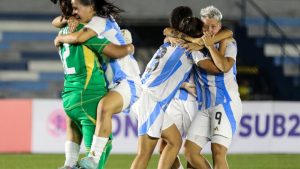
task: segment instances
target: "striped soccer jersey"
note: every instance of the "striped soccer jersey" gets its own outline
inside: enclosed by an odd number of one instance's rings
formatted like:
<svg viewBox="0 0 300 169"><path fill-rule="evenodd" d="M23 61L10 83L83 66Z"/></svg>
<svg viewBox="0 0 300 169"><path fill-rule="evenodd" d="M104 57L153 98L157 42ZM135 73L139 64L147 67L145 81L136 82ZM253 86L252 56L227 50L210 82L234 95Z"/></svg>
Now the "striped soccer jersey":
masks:
<svg viewBox="0 0 300 169"><path fill-rule="evenodd" d="M196 101L196 97L195 97L186 90L183 88L179 88L174 97L176 99L178 99L184 101ZM183 82L189 82L187 83L195 84L194 79L194 71L191 71L191 72L188 76L186 80Z"/></svg>
<svg viewBox="0 0 300 169"><path fill-rule="evenodd" d="M140 71L137 63L133 55L128 55L124 57L119 59L108 59L107 56L103 63L103 67L109 86L108 84L109 89L113 88L117 83L124 79L127 79L132 80L136 82L140 82ZM114 44L123 45L125 44L125 41L123 37L119 27L116 21L112 18L103 18L96 16L94 16L91 20L85 27L89 28L96 32L98 35L98 37L104 37Z"/></svg>
<svg viewBox="0 0 300 169"><path fill-rule="evenodd" d="M195 80L196 85L200 86L202 91L201 90L202 96L201 94L202 105L201 110L205 109L216 106L216 105L221 104L232 101L240 100L238 89L238 85L236 79L237 70L236 69L236 62L231 69L227 73L210 74L206 71L198 67L197 66L195 76L196 82ZM227 46L225 53L225 57L231 57L236 60L237 51L237 47L235 42L230 42ZM207 59L212 59L208 51L202 51L201 54L193 58L195 63L202 60ZM214 45L218 49L219 47L219 43Z"/></svg>
<svg viewBox="0 0 300 169"><path fill-rule="evenodd" d="M168 98L172 99L181 85L187 78L192 68L192 57L198 57L195 55L200 55L200 51L193 52L191 53L186 51L184 48L171 46L170 43L164 43L156 52L146 67L145 71L142 76L142 85L143 89L151 95L157 101L162 101Z"/></svg>
<svg viewBox="0 0 300 169"><path fill-rule="evenodd" d="M171 46L170 43L164 43L156 52L146 67L146 69L142 77L142 85L143 91L140 98L134 104L132 109L134 113L138 115L138 134L140 135L147 134L153 137L159 137L161 132L165 112L168 105L174 97L179 88L182 84L187 78L191 71L193 63L192 62L192 55L200 55L199 51L192 52L187 52L185 49L178 46Z"/></svg>

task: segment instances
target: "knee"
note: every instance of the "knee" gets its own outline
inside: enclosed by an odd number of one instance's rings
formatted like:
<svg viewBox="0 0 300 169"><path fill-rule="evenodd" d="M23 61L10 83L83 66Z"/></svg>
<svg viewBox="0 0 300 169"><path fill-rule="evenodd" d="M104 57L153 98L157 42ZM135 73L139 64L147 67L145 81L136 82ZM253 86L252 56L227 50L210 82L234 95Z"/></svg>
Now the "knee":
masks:
<svg viewBox="0 0 300 169"><path fill-rule="evenodd" d="M108 106L109 105L104 103L106 102L101 100L98 105L97 110L97 116L101 117L101 119L104 119L105 117L110 115L110 111Z"/></svg>
<svg viewBox="0 0 300 169"><path fill-rule="evenodd" d="M185 157L190 163L194 163L194 159L196 158L193 158L200 154L201 149L197 147L194 146L193 143L187 140L186 141L184 145L184 149L183 152Z"/></svg>
<svg viewBox="0 0 300 169"><path fill-rule="evenodd" d="M182 142L182 138L181 137L177 137L175 140L175 138L171 140L168 140L167 143L168 145L179 150L181 148Z"/></svg>

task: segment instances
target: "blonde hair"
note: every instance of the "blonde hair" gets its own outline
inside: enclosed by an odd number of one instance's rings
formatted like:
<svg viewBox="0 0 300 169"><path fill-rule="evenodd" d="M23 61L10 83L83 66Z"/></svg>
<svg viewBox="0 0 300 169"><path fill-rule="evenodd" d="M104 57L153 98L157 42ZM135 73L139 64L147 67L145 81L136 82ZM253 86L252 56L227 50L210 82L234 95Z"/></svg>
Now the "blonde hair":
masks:
<svg viewBox="0 0 300 169"><path fill-rule="evenodd" d="M212 19L216 19L217 21L221 22L222 18L222 12L221 14L220 10L215 7L211 5L211 6L206 7L202 9L201 9L200 13L201 19L206 19L204 18Z"/></svg>

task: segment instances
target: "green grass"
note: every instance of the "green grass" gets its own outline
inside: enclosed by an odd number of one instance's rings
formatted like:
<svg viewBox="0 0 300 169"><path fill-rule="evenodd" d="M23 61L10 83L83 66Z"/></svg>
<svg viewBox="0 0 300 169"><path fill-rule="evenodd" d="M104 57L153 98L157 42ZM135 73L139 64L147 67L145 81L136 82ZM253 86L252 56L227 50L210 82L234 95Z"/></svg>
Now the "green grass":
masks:
<svg viewBox="0 0 300 169"><path fill-rule="evenodd" d="M243 155L237 154L239 155L228 155L228 161L231 169L300 169L300 154L259 154ZM64 161L64 154L0 154L0 169L55 169L62 165ZM134 155L111 155L106 168L109 169L129 169L132 161L133 161ZM149 169L155 169L156 167L159 156L154 154L149 164ZM210 155L205 155L210 161L211 161Z"/></svg>

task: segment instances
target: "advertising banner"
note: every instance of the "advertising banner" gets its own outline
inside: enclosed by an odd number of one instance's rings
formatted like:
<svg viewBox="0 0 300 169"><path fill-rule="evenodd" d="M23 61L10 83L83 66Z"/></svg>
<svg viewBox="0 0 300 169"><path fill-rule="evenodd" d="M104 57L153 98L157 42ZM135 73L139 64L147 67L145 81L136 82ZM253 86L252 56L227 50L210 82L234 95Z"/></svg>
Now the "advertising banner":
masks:
<svg viewBox="0 0 300 169"><path fill-rule="evenodd" d="M65 117L66 117L65 113L63 109L61 100L45 99L33 99L33 107L32 112L33 110L32 125L32 153L64 153L64 145L66 137L66 122Z"/></svg>
<svg viewBox="0 0 300 169"><path fill-rule="evenodd" d="M300 102L243 102L243 115L240 123L238 132L237 132L229 152L238 153L300 153Z"/></svg>
<svg viewBox="0 0 300 169"><path fill-rule="evenodd" d="M31 102L30 100L18 100L0 101L0 105L2 109L1 114L2 118L0 120L2 136L0 140L0 152L22 152L45 153L63 153L66 136L66 124L65 120L66 116L62 106L61 100L45 99L35 99ZM229 153L300 153L300 102L250 101L252 102L243 102L243 115L230 148ZM121 113L113 116L113 148L112 153L136 153L137 147L137 121L134 115ZM209 143L204 149L204 153L211 152ZM84 151L83 145L82 152Z"/></svg>
<svg viewBox="0 0 300 169"><path fill-rule="evenodd" d="M7 99L3 100L0 100L0 109L1 107L0 114L1 115L0 122L0 126L1 124L0 131L1 134L0 139L0 152L31 152L31 126L32 122L31 120L32 114L31 116L32 111L31 106L32 108L32 101L28 99Z"/></svg>

